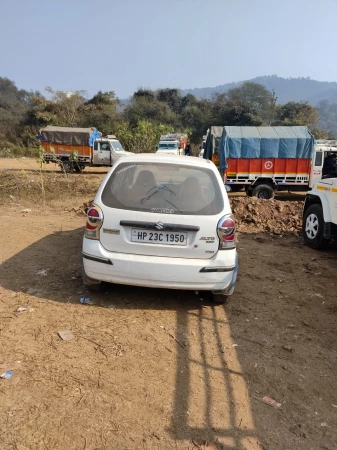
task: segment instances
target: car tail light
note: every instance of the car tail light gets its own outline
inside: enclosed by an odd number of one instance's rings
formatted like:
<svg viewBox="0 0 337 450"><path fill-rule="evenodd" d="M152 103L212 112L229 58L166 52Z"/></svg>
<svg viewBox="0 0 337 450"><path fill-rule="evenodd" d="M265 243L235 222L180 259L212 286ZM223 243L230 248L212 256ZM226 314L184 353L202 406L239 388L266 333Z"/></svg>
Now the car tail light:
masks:
<svg viewBox="0 0 337 450"><path fill-rule="evenodd" d="M217 232L219 239L219 249L231 249L235 248L235 222L233 214L227 214L220 219L217 225Z"/></svg>
<svg viewBox="0 0 337 450"><path fill-rule="evenodd" d="M103 221L103 214L101 209L96 205L94 205L88 209L86 214L87 218L85 232L85 237L89 238L90 239L99 239L99 231L102 225Z"/></svg>

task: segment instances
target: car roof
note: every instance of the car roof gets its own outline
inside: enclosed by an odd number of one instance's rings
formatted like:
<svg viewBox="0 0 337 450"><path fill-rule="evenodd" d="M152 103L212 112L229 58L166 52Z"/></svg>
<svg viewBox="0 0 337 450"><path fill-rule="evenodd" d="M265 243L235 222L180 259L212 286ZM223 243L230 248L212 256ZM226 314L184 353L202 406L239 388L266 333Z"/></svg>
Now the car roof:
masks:
<svg viewBox="0 0 337 450"><path fill-rule="evenodd" d="M134 154L127 157L123 157L119 158L118 162L121 163L121 162L136 163L140 162L153 163L162 162L179 165L187 165L201 167L210 167L215 166L211 161L197 157L188 156L180 155L175 155L152 153L140 153L138 154Z"/></svg>

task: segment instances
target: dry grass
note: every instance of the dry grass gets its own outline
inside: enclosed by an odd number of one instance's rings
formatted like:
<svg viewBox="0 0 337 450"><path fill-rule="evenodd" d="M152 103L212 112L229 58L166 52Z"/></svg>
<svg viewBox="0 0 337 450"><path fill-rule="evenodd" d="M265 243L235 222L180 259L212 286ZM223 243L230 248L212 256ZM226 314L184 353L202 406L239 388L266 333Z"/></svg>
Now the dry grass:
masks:
<svg viewBox="0 0 337 450"><path fill-rule="evenodd" d="M3 202L10 199L16 199L25 200L37 204L49 203L53 201L71 198L86 195L91 199L95 194L103 176L98 176L66 175L55 172L50 172L44 173L41 171L8 171L0 171L0 201Z"/></svg>

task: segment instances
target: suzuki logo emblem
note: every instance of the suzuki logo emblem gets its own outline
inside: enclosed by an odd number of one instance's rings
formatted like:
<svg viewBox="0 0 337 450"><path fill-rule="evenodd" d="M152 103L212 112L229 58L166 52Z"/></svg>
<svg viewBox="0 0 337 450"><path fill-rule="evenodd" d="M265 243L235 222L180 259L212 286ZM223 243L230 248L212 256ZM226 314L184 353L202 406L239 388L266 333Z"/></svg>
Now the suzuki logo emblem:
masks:
<svg viewBox="0 0 337 450"><path fill-rule="evenodd" d="M164 229L164 225L163 223L159 221L160 222L156 223L155 228L158 230L162 230Z"/></svg>

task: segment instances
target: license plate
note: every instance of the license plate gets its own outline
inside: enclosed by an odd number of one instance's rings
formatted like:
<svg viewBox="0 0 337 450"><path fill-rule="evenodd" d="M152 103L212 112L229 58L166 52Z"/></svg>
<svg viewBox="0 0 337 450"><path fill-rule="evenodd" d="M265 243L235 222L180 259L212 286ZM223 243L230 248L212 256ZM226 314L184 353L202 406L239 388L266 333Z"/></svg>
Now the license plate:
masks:
<svg viewBox="0 0 337 450"><path fill-rule="evenodd" d="M137 229L132 229L131 236L131 242L137 242L153 244L178 245L183 246L187 245L187 232L161 232L145 230Z"/></svg>

